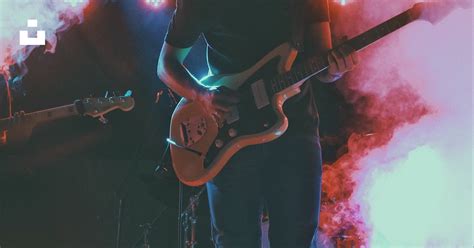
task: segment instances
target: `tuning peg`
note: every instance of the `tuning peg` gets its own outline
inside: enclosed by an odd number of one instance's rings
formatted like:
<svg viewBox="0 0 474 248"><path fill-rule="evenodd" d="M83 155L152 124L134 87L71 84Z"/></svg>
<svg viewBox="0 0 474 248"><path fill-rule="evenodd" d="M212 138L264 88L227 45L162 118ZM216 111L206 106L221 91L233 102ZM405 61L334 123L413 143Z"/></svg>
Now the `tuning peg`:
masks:
<svg viewBox="0 0 474 248"><path fill-rule="evenodd" d="M134 93L130 90L128 90L124 95L125 97L129 97L133 95L131 94Z"/></svg>
<svg viewBox="0 0 474 248"><path fill-rule="evenodd" d="M105 125L106 124L108 123L108 119L106 118L102 115L97 119L101 122L101 123Z"/></svg>
<svg viewBox="0 0 474 248"><path fill-rule="evenodd" d="M15 112L14 115L15 118L19 118L25 116L26 113L23 111L18 111L20 112Z"/></svg>
<svg viewBox="0 0 474 248"><path fill-rule="evenodd" d="M103 97L107 98L109 94L109 91L106 91L105 96Z"/></svg>

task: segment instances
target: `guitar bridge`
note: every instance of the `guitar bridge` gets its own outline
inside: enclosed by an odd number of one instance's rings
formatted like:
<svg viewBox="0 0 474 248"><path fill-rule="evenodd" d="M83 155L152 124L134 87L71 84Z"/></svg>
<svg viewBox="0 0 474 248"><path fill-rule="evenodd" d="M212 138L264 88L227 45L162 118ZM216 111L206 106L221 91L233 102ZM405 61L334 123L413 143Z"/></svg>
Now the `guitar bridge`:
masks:
<svg viewBox="0 0 474 248"><path fill-rule="evenodd" d="M207 126L206 121L204 117L193 117L188 120L183 122L180 124L181 136L183 143L186 147L188 147L196 143L204 136L207 131Z"/></svg>

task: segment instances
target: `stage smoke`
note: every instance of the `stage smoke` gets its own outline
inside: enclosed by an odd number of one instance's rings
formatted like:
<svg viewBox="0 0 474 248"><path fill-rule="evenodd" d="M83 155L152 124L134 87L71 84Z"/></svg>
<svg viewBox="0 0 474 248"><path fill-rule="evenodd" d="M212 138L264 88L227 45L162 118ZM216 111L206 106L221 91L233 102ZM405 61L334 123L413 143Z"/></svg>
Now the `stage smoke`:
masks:
<svg viewBox="0 0 474 248"><path fill-rule="evenodd" d="M54 52L58 40L57 33L64 31L74 24L81 23L83 16L83 9L88 5L88 0L1 0L0 5L0 72L7 73L9 65L18 64L22 70L20 74L24 75L27 69L22 64L30 54L38 45L20 45L20 30L28 31L28 35L33 38L37 36L37 31L45 31L46 35L46 52ZM29 19L33 19L37 20L37 27L28 27L27 23Z"/></svg>
<svg viewBox="0 0 474 248"><path fill-rule="evenodd" d="M325 167L324 184L334 199L345 199L334 204L337 208L322 211L322 230L332 235L345 231L360 237L363 243L371 247L471 247L473 243L471 222L472 216L472 104L472 9L456 9L434 26L426 22L416 22L389 36L380 43L361 53L362 63L348 77L347 83L341 86L348 100L356 105L358 113L370 121L352 129L361 131L352 135L348 143L349 152L332 165ZM415 1L361 0L343 15L344 20L336 32L353 36L410 7ZM342 191L351 196L341 198ZM344 182L333 181L340 177Z"/></svg>

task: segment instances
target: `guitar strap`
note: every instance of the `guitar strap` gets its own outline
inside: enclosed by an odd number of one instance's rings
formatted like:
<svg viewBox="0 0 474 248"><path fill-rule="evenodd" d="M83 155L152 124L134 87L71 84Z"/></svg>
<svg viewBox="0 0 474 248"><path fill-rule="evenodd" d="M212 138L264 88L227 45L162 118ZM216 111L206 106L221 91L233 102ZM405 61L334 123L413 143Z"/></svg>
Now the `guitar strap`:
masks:
<svg viewBox="0 0 474 248"><path fill-rule="evenodd" d="M305 15L304 7L307 1L308 0L290 0L290 7L291 29L291 43L296 50L300 53L304 51L304 31L305 27L304 23Z"/></svg>

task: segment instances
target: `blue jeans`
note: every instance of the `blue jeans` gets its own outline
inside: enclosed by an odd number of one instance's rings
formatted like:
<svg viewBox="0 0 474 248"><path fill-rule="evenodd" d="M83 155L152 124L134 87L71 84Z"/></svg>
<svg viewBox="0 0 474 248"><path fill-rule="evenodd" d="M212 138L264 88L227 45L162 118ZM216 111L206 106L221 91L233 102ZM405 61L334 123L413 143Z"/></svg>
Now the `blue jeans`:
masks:
<svg viewBox="0 0 474 248"><path fill-rule="evenodd" d="M281 138L269 143L244 148L233 157L219 175L207 184L211 215L212 238L217 248L261 248L261 220L262 204L265 200L268 208L270 221L269 237L271 248L311 248L312 239L316 232L319 216L322 164L319 137L315 135L302 135L292 136L284 134Z"/></svg>

